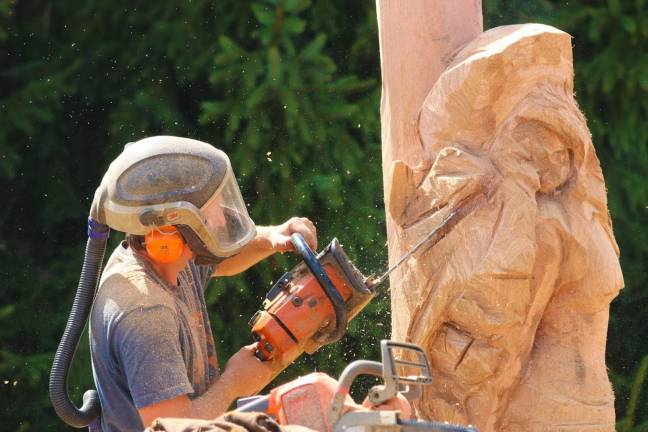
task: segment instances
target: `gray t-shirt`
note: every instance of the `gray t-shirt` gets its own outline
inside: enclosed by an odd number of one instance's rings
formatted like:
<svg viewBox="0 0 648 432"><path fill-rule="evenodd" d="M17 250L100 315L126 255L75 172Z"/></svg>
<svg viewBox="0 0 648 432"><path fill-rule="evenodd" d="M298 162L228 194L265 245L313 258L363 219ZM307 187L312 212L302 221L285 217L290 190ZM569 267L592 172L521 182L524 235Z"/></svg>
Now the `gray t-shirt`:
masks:
<svg viewBox="0 0 648 432"><path fill-rule="evenodd" d="M101 420L92 424L90 430L115 431L140 431L144 429L137 409L185 394L193 398L204 394L219 374L214 342L205 305L204 291L213 271L212 266L197 266L192 262L178 275L178 286L173 286L159 277L146 259L136 254L123 242L113 253L106 266L93 307L90 320L90 344L94 377L102 408Z"/></svg>

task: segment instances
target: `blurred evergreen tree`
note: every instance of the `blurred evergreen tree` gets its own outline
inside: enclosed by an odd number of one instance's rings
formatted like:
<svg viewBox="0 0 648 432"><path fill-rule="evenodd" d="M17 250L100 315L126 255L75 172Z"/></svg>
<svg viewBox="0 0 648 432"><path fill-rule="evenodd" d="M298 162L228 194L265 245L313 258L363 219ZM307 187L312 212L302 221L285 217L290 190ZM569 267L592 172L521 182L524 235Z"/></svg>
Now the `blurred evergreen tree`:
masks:
<svg viewBox="0 0 648 432"><path fill-rule="evenodd" d="M266 224L284 220L296 213L308 216L317 224L321 246L337 234L353 253L358 248L377 249L384 254L381 197L381 182L367 180L380 178L380 160L377 79L362 80L353 75L339 72L333 59L324 52L326 35L315 30L319 19L306 20L304 16L311 3L305 0L278 1L268 0L253 3L251 8L257 22L248 36L235 41L227 36L221 36L210 79L214 96L202 104L201 122L209 130L225 130L222 147L229 153L243 189L247 193L252 216L258 223ZM287 258L278 256L257 267L253 273L237 278L238 296L251 300L232 308L227 299L231 297L232 283L228 281L226 290L214 290L208 301L229 306L218 316L238 328L244 328L251 304L259 305L270 281L280 276L279 267L287 270ZM230 340L238 346L250 339L244 332L239 339ZM365 256L363 266L369 265ZM349 350L337 349L341 353Z"/></svg>

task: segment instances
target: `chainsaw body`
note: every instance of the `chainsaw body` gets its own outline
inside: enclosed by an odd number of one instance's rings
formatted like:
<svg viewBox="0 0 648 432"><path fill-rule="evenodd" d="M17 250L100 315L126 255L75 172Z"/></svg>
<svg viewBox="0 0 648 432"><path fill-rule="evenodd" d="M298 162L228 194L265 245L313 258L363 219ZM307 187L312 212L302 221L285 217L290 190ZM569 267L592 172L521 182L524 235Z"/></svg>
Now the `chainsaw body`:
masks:
<svg viewBox="0 0 648 432"><path fill-rule="evenodd" d="M276 373L292 363L303 351L312 354L323 346L337 341L344 335L348 322L364 308L375 294L374 290L365 284L365 277L350 261L336 238L323 251L316 255L308 248L301 235L297 234L292 237L296 250L304 261L282 276L267 294L262 307L251 319L252 334L257 343L257 357L265 361L272 361Z"/></svg>
<svg viewBox="0 0 648 432"><path fill-rule="evenodd" d="M416 345L384 340L380 342L382 362L362 360L356 361L347 366L337 381L323 373L313 373L297 379L273 389L268 395L249 398L238 401L238 411L251 412L264 412L274 417L280 425L297 425L321 432L351 432L434 431L477 432L475 428L428 421L401 419L397 411L353 409L345 413L345 402L353 402L349 395L350 388L356 378L361 375L371 375L383 378L383 384L372 387L368 392L367 399L374 408L396 397L398 392L412 402L421 395L421 386L431 384L431 370L425 353Z"/></svg>

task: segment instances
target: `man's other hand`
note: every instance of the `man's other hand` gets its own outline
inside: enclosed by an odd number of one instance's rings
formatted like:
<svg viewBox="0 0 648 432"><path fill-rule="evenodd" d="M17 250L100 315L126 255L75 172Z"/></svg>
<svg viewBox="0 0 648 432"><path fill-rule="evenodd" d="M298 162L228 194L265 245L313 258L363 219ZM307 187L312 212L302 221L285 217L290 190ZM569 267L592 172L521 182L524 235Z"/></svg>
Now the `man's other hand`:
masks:
<svg viewBox="0 0 648 432"><path fill-rule="evenodd" d="M232 394L235 398L249 396L255 394L264 388L270 381L272 377L272 370L269 362L262 362L254 355L256 344L252 344L243 347L229 359L224 372L222 378L226 380L227 384L231 388Z"/></svg>

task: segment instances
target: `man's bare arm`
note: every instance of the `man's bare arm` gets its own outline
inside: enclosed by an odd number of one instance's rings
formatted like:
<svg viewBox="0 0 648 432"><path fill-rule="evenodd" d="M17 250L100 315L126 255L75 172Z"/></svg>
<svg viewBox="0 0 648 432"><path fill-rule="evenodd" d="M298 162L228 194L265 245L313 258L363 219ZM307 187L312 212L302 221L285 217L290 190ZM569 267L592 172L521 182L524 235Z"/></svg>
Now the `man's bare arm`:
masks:
<svg viewBox="0 0 648 432"><path fill-rule="evenodd" d="M268 384L271 379L271 369L269 365L258 360L254 355L255 345L253 344L244 347L231 357L227 364L225 371L206 393L195 399L190 399L187 395L183 395L149 405L138 410L144 426L150 425L156 418L163 417L209 419L214 419L225 412L236 398L255 394Z"/></svg>
<svg viewBox="0 0 648 432"><path fill-rule="evenodd" d="M292 251L293 247L290 238L291 234L296 233L300 233L312 249L316 251L317 245L317 240L316 229L313 223L307 218L295 217L290 219L283 224L275 226L257 226L257 236L241 250L238 254L226 259L217 265L215 270L212 276L230 276L239 274L260 261L277 252L282 253L288 251Z"/></svg>
<svg viewBox="0 0 648 432"><path fill-rule="evenodd" d="M147 427L157 418L163 417L186 418L213 419L224 413L235 399L231 392L232 388L229 383L224 382L223 376L202 396L192 401L186 394L181 396L149 405L138 410L144 426Z"/></svg>

